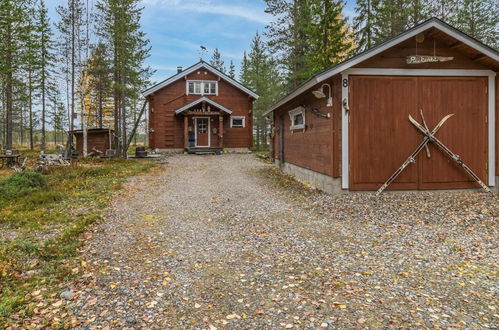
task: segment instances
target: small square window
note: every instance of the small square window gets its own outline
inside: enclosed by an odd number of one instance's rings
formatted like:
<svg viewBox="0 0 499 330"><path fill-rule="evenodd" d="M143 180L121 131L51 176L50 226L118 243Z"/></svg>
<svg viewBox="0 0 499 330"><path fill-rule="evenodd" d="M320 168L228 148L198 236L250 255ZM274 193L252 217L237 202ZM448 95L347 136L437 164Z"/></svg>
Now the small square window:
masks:
<svg viewBox="0 0 499 330"><path fill-rule="evenodd" d="M305 129L305 110L303 107L299 107L289 111L289 114L291 122L290 128L291 130L298 129Z"/></svg>
<svg viewBox="0 0 499 330"><path fill-rule="evenodd" d="M234 128L244 128L245 126L245 118L243 117L231 117L231 127Z"/></svg>

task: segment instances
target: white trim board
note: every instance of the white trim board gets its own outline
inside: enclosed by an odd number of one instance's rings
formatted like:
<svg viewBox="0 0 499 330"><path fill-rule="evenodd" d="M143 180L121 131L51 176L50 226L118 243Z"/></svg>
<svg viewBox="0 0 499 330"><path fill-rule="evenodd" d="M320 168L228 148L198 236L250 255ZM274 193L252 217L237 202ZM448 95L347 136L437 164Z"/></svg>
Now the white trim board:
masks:
<svg viewBox="0 0 499 330"><path fill-rule="evenodd" d="M453 76L488 77L488 186L495 186L495 126L495 79L496 73L489 70L455 70L433 69L404 69L352 68L342 72L342 100L346 100L348 107L349 93L349 87L344 87L343 81L350 75L378 75L401 76ZM349 189L349 118L348 113L344 108L342 111L342 189Z"/></svg>
<svg viewBox="0 0 499 330"><path fill-rule="evenodd" d="M146 97L161 89L182 78L202 68L206 69L237 88L256 99L258 99L259 95L255 93L248 88L244 86L240 83L226 75L222 72L213 67L204 61L200 61L200 62L169 78L157 84L142 92L142 96ZM218 94L218 88L217 91Z"/></svg>
<svg viewBox="0 0 499 330"><path fill-rule="evenodd" d="M216 107L229 114L233 114L233 111L218 103L212 100L205 96L203 96L196 100L187 104L176 110L175 109L175 114L179 114L188 109L204 101L215 107Z"/></svg>
<svg viewBox="0 0 499 330"><path fill-rule="evenodd" d="M210 117L193 117L195 126L195 147L211 147L211 122ZM208 145L204 146L199 146L198 143L198 119L202 119L207 120L208 124L207 130L208 138Z"/></svg>
<svg viewBox="0 0 499 330"><path fill-rule="evenodd" d="M459 41L477 50L496 61L499 62L499 53L491 49L479 42L436 18L432 18L402 33L397 36L366 51L350 58L341 63L314 76L294 91L283 98L262 114L265 116L273 111L319 83L336 75L350 68L355 65L368 59L414 36L431 28L435 28L449 35Z"/></svg>

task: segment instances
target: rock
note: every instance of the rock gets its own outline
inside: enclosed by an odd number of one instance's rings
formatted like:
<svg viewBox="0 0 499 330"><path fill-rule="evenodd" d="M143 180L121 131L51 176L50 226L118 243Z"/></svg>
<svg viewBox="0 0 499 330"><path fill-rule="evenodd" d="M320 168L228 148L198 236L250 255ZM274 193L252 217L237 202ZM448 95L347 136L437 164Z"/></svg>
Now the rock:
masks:
<svg viewBox="0 0 499 330"><path fill-rule="evenodd" d="M60 297L66 300L71 300L75 295L75 293L69 290L67 291L65 291L60 294Z"/></svg>

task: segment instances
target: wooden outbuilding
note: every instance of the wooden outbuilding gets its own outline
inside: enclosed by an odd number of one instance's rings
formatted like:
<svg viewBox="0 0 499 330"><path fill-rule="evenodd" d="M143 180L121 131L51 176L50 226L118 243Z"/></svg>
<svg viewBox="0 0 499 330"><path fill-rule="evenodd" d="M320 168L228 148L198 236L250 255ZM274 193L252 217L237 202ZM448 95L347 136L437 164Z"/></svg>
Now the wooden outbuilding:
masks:
<svg viewBox="0 0 499 330"><path fill-rule="evenodd" d="M87 131L87 152L90 153L98 151L105 155L108 149L113 149L113 140L114 130L105 128L88 128ZM73 134L76 140L76 151L79 156L83 156L83 130L76 130L68 132Z"/></svg>
<svg viewBox="0 0 499 330"><path fill-rule="evenodd" d="M232 151L248 151L252 146L252 115L253 103L259 96L249 89L205 62L200 62L184 70L179 68L177 74L148 89L143 94L149 103L149 146L160 151L177 152L187 151L192 152L215 151L227 150Z"/></svg>
<svg viewBox="0 0 499 330"><path fill-rule="evenodd" d="M323 190L333 193L345 190L376 190L403 164L422 141L424 137L408 119L409 115L422 124L422 113L430 130L446 115L453 114L434 135L472 169L483 182L492 187L499 177L499 133L497 129L499 115L497 70L499 66L499 53L438 19L432 18L386 41L316 75L271 107L266 113L273 118L273 157L284 170ZM388 188L408 190L470 188L480 188L455 161L430 142L427 150L421 151Z"/></svg>

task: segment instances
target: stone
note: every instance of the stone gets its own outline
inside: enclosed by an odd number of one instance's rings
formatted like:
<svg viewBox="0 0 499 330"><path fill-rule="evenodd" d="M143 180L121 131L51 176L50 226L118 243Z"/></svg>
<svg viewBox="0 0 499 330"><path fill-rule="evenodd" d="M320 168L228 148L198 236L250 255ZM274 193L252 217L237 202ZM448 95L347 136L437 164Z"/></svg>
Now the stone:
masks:
<svg viewBox="0 0 499 330"><path fill-rule="evenodd" d="M75 293L69 290L67 291L65 291L60 294L60 297L66 300L71 300L75 295Z"/></svg>

